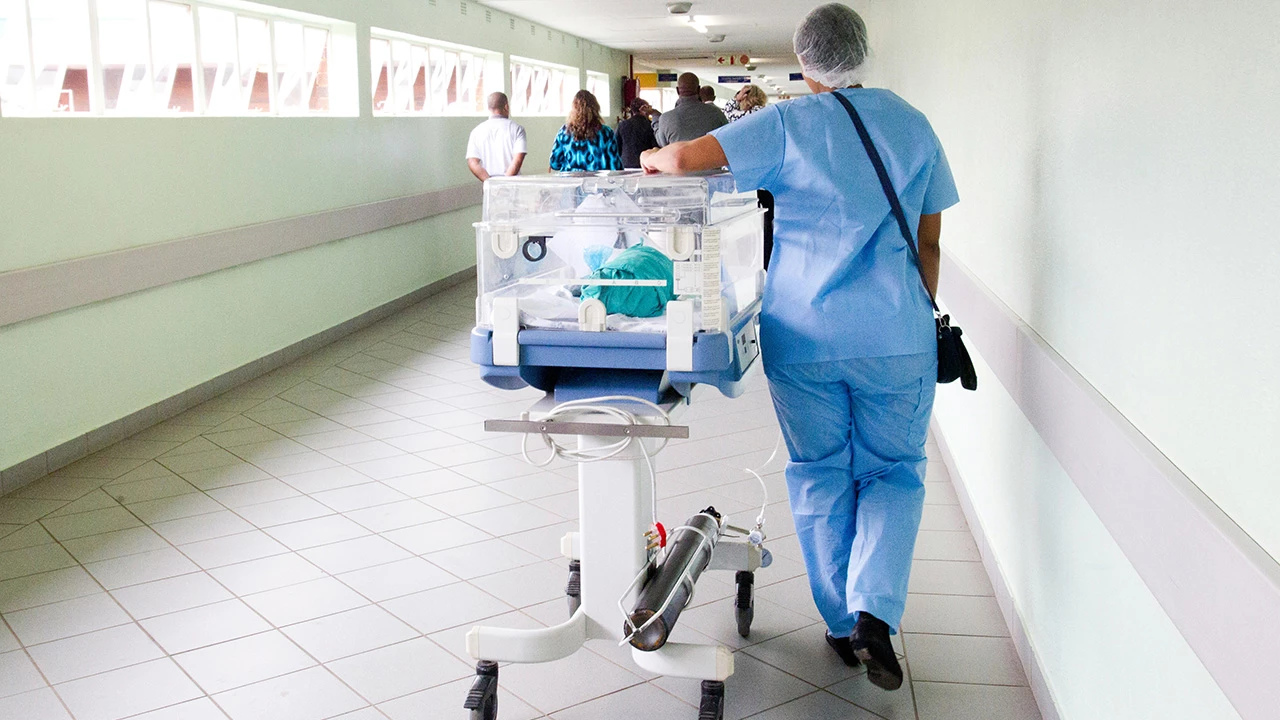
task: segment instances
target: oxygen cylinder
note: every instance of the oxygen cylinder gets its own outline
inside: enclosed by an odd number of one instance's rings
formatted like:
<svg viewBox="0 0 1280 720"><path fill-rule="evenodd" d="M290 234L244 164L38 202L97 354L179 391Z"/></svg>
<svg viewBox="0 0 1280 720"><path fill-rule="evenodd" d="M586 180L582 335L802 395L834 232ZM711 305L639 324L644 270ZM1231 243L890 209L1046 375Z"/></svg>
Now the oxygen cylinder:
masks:
<svg viewBox="0 0 1280 720"><path fill-rule="evenodd" d="M641 651L655 651L665 644L679 616L691 598L696 581L709 563L721 529L721 516L713 507L709 507L688 519L684 526L672 532L663 557L641 589L633 611L629 616L630 626L624 626L624 634L631 635L630 644ZM632 630L641 628L639 632L632 634Z"/></svg>

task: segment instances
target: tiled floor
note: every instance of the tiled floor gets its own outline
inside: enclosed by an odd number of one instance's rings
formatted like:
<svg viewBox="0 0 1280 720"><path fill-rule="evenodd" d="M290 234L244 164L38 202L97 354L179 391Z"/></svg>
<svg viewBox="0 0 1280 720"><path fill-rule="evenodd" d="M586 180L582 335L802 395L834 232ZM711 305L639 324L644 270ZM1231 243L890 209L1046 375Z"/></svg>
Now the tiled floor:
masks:
<svg viewBox="0 0 1280 720"><path fill-rule="evenodd" d="M562 463L538 472L519 459L519 438L484 434L481 419L517 416L538 394L488 389L467 361L473 286L446 293L0 499L0 716L6 720L226 720L411 720L465 718L460 706L472 675L462 636L474 622L532 628L564 619L565 562L558 557L558 538L577 524L575 468ZM737 649L737 672L727 683L728 717L1028 720L1039 716L944 468L931 463L926 507L901 643L911 683L896 693L882 692L834 659L807 591L778 461L766 477L772 503L767 526L776 563L758 573L756 621L749 641L736 636L727 575L707 573L677 630L678 639L725 643ZM681 719L696 718L697 682L648 676L610 643L592 641L587 650L558 663L502 668L500 720ZM762 380L734 402L701 390L686 416L693 438L672 444L659 456L660 515L669 526L708 504L744 516L759 499L759 486L740 469L761 464L778 433Z"/></svg>

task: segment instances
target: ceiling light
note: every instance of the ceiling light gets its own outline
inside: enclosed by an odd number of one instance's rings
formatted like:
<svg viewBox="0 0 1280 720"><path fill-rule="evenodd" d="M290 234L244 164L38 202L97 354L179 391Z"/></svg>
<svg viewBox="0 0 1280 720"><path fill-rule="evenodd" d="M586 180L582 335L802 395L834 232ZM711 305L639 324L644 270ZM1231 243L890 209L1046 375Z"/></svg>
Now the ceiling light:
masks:
<svg viewBox="0 0 1280 720"><path fill-rule="evenodd" d="M687 14L691 10L692 4L691 2L671 2L667 4L667 9L670 14L677 15Z"/></svg>
<svg viewBox="0 0 1280 720"><path fill-rule="evenodd" d="M723 42L726 36L722 34L711 34L707 36L708 42L716 43Z"/></svg>

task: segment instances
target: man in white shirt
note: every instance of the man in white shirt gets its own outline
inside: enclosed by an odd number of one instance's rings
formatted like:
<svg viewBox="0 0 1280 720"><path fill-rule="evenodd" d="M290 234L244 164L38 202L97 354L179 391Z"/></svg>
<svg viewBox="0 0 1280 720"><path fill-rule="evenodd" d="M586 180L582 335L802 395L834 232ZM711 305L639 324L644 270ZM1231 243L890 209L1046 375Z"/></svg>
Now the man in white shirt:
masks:
<svg viewBox="0 0 1280 720"><path fill-rule="evenodd" d="M492 175L518 175L527 152L525 128L509 119L509 105L507 96L500 91L489 95L487 104L492 116L474 129L469 138L466 158L471 171L482 183Z"/></svg>

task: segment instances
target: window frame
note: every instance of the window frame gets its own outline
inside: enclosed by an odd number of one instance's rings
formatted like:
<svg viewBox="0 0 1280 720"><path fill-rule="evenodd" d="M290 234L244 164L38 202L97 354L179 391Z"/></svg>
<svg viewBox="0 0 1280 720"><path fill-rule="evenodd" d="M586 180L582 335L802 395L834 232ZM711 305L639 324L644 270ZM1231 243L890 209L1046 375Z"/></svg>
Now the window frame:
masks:
<svg viewBox="0 0 1280 720"><path fill-rule="evenodd" d="M610 117L612 110L612 100L613 86L611 76L605 72L586 70L585 72L587 89L595 95L601 106L601 113L602 117ZM606 93L598 93L591 89L592 81L598 82L603 81L606 88Z"/></svg>
<svg viewBox="0 0 1280 720"><path fill-rule="evenodd" d="M528 117L566 117L571 109L571 100L573 95L582 88L582 72L580 68L516 55L509 55L509 69L507 73L510 83L512 99L512 114ZM572 78L574 85L574 91L566 93L562 88L561 95L562 108L556 110L541 110L537 112L530 112L527 107L523 107L518 110L515 98L516 90L516 82L514 74L517 65L550 71L562 71L566 80Z"/></svg>
<svg viewBox="0 0 1280 720"><path fill-rule="evenodd" d="M501 52L434 39L379 27L371 27L369 35L370 83L369 95L371 103L377 92L379 76L372 74L378 69L373 67L373 42L386 42L388 47L387 80L387 98L385 105L392 106L392 110L381 110L371 104L372 115L379 118L398 117L487 117L489 113L483 98L493 92L501 92L505 90L503 78L504 56ZM476 110L450 111L447 105L445 112L437 112L432 109L432 83L433 63L431 59L433 49L445 52L466 53L483 61L484 67ZM404 42L409 44L411 58L415 48L425 52L426 92L422 110L414 110L412 97L409 102L407 111L395 110L396 97L394 72L394 42Z"/></svg>
<svg viewBox="0 0 1280 720"><path fill-rule="evenodd" d="M193 50L191 61L192 113L162 109L119 111L107 109L100 33L101 21L98 0L82 0L88 17L89 63L88 69L89 108L87 112L40 111L36 91L31 0L17 0L26 28L27 65L22 83L31 112L3 117L55 118L92 117L100 118L151 117L359 117L356 23L243 0L162 0L190 8ZM269 111L209 112L202 53L201 10L205 8L230 12L236 20L237 50L234 60L236 77L240 78L239 17L266 21L268 42L268 83ZM284 111L280 103L275 32L278 20L301 26L304 39L309 28L327 32L328 110L323 112ZM144 85L153 89L157 66L151 0L131 0L142 9L147 43Z"/></svg>

